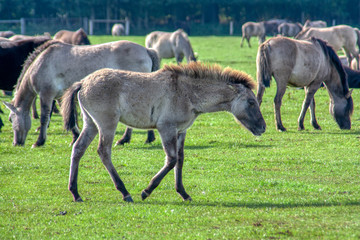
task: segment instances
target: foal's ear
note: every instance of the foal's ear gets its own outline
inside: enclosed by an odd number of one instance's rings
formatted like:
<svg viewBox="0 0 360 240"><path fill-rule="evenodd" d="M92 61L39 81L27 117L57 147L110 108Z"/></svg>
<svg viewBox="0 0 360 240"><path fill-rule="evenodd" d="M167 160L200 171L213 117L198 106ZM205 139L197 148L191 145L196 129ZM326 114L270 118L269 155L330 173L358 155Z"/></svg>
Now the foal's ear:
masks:
<svg viewBox="0 0 360 240"><path fill-rule="evenodd" d="M351 89L345 96L346 99L349 99L350 98L353 91L353 89Z"/></svg>
<svg viewBox="0 0 360 240"><path fill-rule="evenodd" d="M17 110L15 106L14 106L10 103L3 101L3 104L11 111L15 113L17 112Z"/></svg>

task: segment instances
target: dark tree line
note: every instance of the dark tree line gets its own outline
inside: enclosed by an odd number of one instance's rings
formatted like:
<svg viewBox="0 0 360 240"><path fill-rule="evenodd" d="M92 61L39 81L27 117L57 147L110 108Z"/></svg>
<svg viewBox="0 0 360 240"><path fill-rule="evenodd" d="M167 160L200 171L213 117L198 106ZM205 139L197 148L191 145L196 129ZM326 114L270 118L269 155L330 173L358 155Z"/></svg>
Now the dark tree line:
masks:
<svg viewBox="0 0 360 240"><path fill-rule="evenodd" d="M208 26L213 25L225 24L232 20L238 27L246 21L259 21L277 18L286 19L293 22L303 22L307 19L317 20L318 19L325 20L329 25L336 24L348 24L354 26L360 26L360 1L348 0L245 0L201 0L197 1L189 0L25 0L0 0L0 13L1 19L38 18L53 18L57 17L68 18L78 17L100 19L123 19L126 17L130 20L132 29L140 33L155 29L164 28L172 28L199 25L199 30L208 28Z"/></svg>

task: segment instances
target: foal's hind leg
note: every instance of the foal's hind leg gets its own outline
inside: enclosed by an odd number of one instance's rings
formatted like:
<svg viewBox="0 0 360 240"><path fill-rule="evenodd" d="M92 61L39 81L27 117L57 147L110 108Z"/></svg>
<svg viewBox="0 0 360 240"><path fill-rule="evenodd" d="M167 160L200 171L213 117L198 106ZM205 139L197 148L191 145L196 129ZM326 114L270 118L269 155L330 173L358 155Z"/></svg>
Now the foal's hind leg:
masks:
<svg viewBox="0 0 360 240"><path fill-rule="evenodd" d="M72 194L75 202L81 202L83 201L79 195L77 186L78 172L79 163L81 158L84 154L87 148L91 142L92 142L98 131L95 125L92 121L89 116L84 116L84 125L81 133L78 139L77 140L74 144L72 149L71 160L70 170L69 183L68 189Z"/></svg>
<svg viewBox="0 0 360 240"><path fill-rule="evenodd" d="M315 99L314 96L310 104L311 121L312 126L316 129L319 130L321 130L321 128L317 122L317 120L315 114Z"/></svg>
<svg viewBox="0 0 360 240"><path fill-rule="evenodd" d="M113 182L117 190L121 192L123 196L123 200L127 202L134 202L130 194L127 190L124 184L120 178L111 160L111 150L118 121L119 117L118 116L112 118L112 119L100 122L96 122L99 127L99 138L98 153L103 163L112 179Z"/></svg>

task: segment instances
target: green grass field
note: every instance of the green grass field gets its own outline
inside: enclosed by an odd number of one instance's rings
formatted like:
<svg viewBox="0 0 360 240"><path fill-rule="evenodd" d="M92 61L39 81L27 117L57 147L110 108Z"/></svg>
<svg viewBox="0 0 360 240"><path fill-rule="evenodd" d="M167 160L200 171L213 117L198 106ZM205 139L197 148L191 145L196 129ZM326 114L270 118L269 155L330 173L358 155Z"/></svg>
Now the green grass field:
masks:
<svg viewBox="0 0 360 240"><path fill-rule="evenodd" d="M185 147L184 184L193 201L184 203L174 188L173 171L168 175L148 199L142 202L140 194L154 175L163 165L165 157L158 134L155 142L149 146L144 144L146 131L134 130L132 142L124 146L114 147L112 152L113 162L134 200L134 204L123 203L121 194L116 190L96 151L98 141L95 139L80 162L79 179L79 191L84 203L73 203L71 193L67 190L71 148L71 134L63 131L61 115L55 114L52 118L45 147L32 149L31 145L36 141L38 134L35 130L39 125L39 120L33 120L25 147L13 147L11 124L7 120L9 111L2 105L4 112L1 116L5 124L0 135L0 239L218 239L360 239L360 164L359 160L360 116L360 92L355 88L353 95L355 106L351 130L340 130L328 111L329 97L325 89L321 89L316 93L318 121L323 130L319 131L313 129L309 122L309 113L305 118L305 131L297 132L297 120L304 96L304 90L288 88L283 100L282 116L287 132L279 132L275 130L273 106L276 85L273 81L271 88L266 90L261 108L268 130L260 137L256 137L235 122L230 113L220 113L206 114L199 117L188 131ZM191 42L201 61L230 67L247 72L256 80L256 60L257 42L252 40L253 48L240 48L240 37L191 37ZM107 36L95 36L90 38L93 44L121 39ZM142 44L145 37L121 37ZM126 128L119 123L116 141ZM0 100L11 101L11 97L0 96ZM175 63L174 59L162 61Z"/></svg>

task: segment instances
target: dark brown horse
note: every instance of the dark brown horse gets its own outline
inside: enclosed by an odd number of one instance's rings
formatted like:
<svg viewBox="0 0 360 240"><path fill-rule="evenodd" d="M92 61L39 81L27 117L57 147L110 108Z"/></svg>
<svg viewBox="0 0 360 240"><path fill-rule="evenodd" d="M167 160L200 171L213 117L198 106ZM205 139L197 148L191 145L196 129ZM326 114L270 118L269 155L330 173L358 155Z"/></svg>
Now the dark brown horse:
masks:
<svg viewBox="0 0 360 240"><path fill-rule="evenodd" d="M359 70L355 70L347 66L343 65L343 67L347 75L347 77L349 88L360 88L360 72Z"/></svg>
<svg viewBox="0 0 360 240"><path fill-rule="evenodd" d="M90 42L85 31L81 28L76 31L75 32L66 30L62 30L56 33L54 37L54 39L62 41L66 43L77 45L90 45Z"/></svg>

